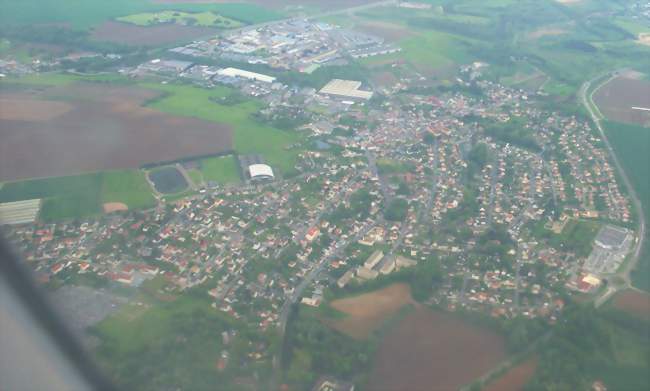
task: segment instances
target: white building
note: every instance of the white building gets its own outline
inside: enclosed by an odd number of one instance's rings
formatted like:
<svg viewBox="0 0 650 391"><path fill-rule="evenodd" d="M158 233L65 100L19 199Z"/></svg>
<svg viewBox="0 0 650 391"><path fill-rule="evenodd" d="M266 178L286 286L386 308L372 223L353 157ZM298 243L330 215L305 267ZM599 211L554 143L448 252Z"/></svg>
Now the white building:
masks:
<svg viewBox="0 0 650 391"><path fill-rule="evenodd" d="M230 67L228 68L220 69L217 73L218 75L227 77L238 78L242 78L246 79L259 81L267 83L273 83L276 79L275 77L247 71L235 68Z"/></svg>
<svg viewBox="0 0 650 391"><path fill-rule="evenodd" d="M250 178L254 180L259 179L274 179L274 175L273 171L271 167L265 164L253 164L248 167Z"/></svg>

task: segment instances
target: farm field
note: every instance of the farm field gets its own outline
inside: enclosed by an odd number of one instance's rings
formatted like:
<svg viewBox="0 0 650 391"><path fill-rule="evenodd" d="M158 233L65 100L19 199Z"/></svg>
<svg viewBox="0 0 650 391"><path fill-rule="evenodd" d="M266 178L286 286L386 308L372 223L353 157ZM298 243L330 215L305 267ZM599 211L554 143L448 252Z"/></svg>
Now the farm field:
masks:
<svg viewBox="0 0 650 391"><path fill-rule="evenodd" d="M174 10L188 12L200 12L213 11L225 17L237 20L246 23L259 23L281 18L283 14L267 8L263 5L237 2L205 2L179 1L167 2L144 0L113 0L109 1L97 0L80 1L76 0L34 0L8 1L4 0L2 4L3 11L0 15L0 22L3 26L65 23L74 29L85 30L122 16L141 13Z"/></svg>
<svg viewBox="0 0 650 391"><path fill-rule="evenodd" d="M7 181L38 177L47 177L76 174L111 169L122 169L135 168L146 163L174 160L190 156L207 155L229 150L232 146L231 128L227 125L190 118L173 116L141 106L147 101L159 96L160 92L139 87L84 82L51 87L26 87L19 91L0 91L0 101L16 101L28 108L29 112L44 105L67 105L56 116L45 121L30 114L21 120L13 114L5 114L4 110L0 111L0 139L4 140L0 148L0 180ZM181 134L177 129L185 129ZM29 106L33 101L34 107Z"/></svg>
<svg viewBox="0 0 650 391"><path fill-rule="evenodd" d="M73 176L47 178L5 183L0 189L0 202L7 202L25 199L38 198L44 199L40 217L43 221L52 221L61 219L85 217L97 214L102 211L105 204L112 204L109 211L116 210L117 204L122 204L128 208L141 208L153 206L154 201L151 190L142 173L138 171L123 170L121 171L108 171L100 173L92 173Z"/></svg>
<svg viewBox="0 0 650 391"><path fill-rule="evenodd" d="M235 151L242 154L253 153L261 154L274 168L279 168L283 174L292 172L298 152L294 150L287 150L286 147L301 140L298 134L280 130L255 121L251 116L260 108L259 103L253 100L234 105L222 105L214 102L211 98L221 98L227 95L229 91L227 88L217 88L209 90L189 86L146 84L144 86L165 92L169 95L152 103L149 107L171 114L228 124L233 129L232 136L232 144Z"/></svg>
<svg viewBox="0 0 650 391"><path fill-rule="evenodd" d="M176 24L168 24L148 26L145 27L131 24L112 21L108 21L101 24L94 29L91 35L91 39L95 41L117 43L136 46L152 46L179 43L213 35L219 31L210 27L194 26L188 26Z"/></svg>
<svg viewBox="0 0 650 391"><path fill-rule="evenodd" d="M368 389L389 391L429 389L432 384L436 384L437 388L443 390L457 389L491 369L506 357L503 338L496 334L470 325L451 315L433 311L423 307L409 314L389 332L380 344L370 378Z"/></svg>
<svg viewBox="0 0 650 391"><path fill-rule="evenodd" d="M513 367L506 372L494 381L490 382L487 386L483 387L482 391L519 391L525 388L524 387L533 376L538 364L538 357L533 357Z"/></svg>
<svg viewBox="0 0 650 391"><path fill-rule="evenodd" d="M399 284L391 285L379 290L347 298L336 300L330 303L331 307L342 313L349 315L333 321L328 321L328 325L337 330L354 338L361 339L367 338L374 331L379 329L386 320L396 313L402 307L406 305L415 303L411 296L410 287L406 284Z"/></svg>
<svg viewBox="0 0 650 391"><path fill-rule="evenodd" d="M603 124L608 138L632 183L642 204L647 225L650 221L650 180L650 156L647 149L650 144L650 128L645 128L638 126L622 124L616 122L608 121ZM646 240L636 270L631 274L634 286L650 292L650 232L646 227Z"/></svg>
<svg viewBox="0 0 650 391"><path fill-rule="evenodd" d="M609 119L615 121L643 126L650 128L650 81L642 79L642 75L638 74L629 75L629 73L618 77L601 87L593 96L594 102L603 115ZM635 109L632 107L644 108L648 109L647 111Z"/></svg>
<svg viewBox="0 0 650 391"><path fill-rule="evenodd" d="M167 24L165 23L184 25L191 25L221 28L234 28L239 27L243 24L234 20L209 11L198 13L191 13L176 11L160 11L162 12L134 14L117 18L117 21L129 23L141 26L149 26L159 24Z"/></svg>
<svg viewBox="0 0 650 391"><path fill-rule="evenodd" d="M625 311L640 318L650 321L650 294L631 290L627 290L617 294L613 300L613 306L618 309Z"/></svg>

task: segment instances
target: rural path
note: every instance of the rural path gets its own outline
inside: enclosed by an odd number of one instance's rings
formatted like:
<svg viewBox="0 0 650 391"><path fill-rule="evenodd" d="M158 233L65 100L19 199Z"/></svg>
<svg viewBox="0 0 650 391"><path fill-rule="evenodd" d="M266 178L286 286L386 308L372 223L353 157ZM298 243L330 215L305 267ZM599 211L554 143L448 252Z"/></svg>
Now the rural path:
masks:
<svg viewBox="0 0 650 391"><path fill-rule="evenodd" d="M593 100L593 95L602 87L617 77L624 69L619 69L596 77L584 83L579 90L579 98L581 102L588 111L590 115L623 182L628 191L629 197L638 215L637 240L629 261L624 263L622 267L615 275L621 278L625 282L622 284L613 284L594 301L597 307L604 303L619 290L631 288L632 284L630 275L632 271L638 263L645 238L645 234L646 224L642 205L633 185L617 156L607 137L603 128L601 122L604 117ZM605 76L610 76L591 90L591 85L596 81L603 78Z"/></svg>

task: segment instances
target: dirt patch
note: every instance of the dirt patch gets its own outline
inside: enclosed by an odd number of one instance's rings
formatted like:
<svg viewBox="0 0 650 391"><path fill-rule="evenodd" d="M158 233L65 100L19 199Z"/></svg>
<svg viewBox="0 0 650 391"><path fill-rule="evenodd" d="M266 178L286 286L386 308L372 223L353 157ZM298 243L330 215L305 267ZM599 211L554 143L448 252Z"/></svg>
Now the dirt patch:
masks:
<svg viewBox="0 0 650 391"><path fill-rule="evenodd" d="M451 315L432 311L426 308L420 308L405 317L382 341L377 354L368 389L377 391L447 390L456 390L493 368L506 357L503 338L496 334L470 325Z"/></svg>
<svg viewBox="0 0 650 391"><path fill-rule="evenodd" d="M385 288L375 291L357 296L333 301L330 306L348 315L347 317L339 320L329 322L330 327L340 331L354 338L366 338L374 331L378 329L381 325L401 308L405 305L414 303L410 291L410 287L406 284L394 284Z"/></svg>
<svg viewBox="0 0 650 391"><path fill-rule="evenodd" d="M616 295L613 301L615 307L631 314L640 317L650 322L650 294L640 292L633 290L627 290Z"/></svg>
<svg viewBox="0 0 650 391"><path fill-rule="evenodd" d="M533 357L510 369L500 377L482 389L484 391L518 391L523 390L525 385L531 380L535 373L538 363L538 357Z"/></svg>
<svg viewBox="0 0 650 391"><path fill-rule="evenodd" d="M374 35L379 36L389 41L398 41L413 35L408 29L398 25L386 22L366 22L355 26L355 29Z"/></svg>
<svg viewBox="0 0 650 391"><path fill-rule="evenodd" d="M347 8L372 3L378 0L153 0L154 3L172 4L185 3L240 3L244 2L257 4L272 9L283 9L289 6L295 6L300 5L314 7L319 7L324 9Z"/></svg>
<svg viewBox="0 0 650 391"><path fill-rule="evenodd" d="M229 126L191 118L173 116L142 106L145 102L158 96L159 92L138 87L90 83L79 83L68 86L44 88L39 90L31 89L29 94L22 92L20 103L24 105L24 117L9 119L0 118L0 181L76 174L111 169L136 168L147 163L180 159L186 157L219 153L232 149L232 131ZM46 121L32 119L43 105L42 100L55 102L71 106L70 110ZM0 91L0 101L14 99L16 91Z"/></svg>
<svg viewBox="0 0 650 391"><path fill-rule="evenodd" d="M109 202L103 204L103 209L105 213L110 213L120 211L127 211L129 207L125 204L120 202Z"/></svg>
<svg viewBox="0 0 650 391"><path fill-rule="evenodd" d="M92 32L91 39L98 41L111 42L135 46L150 46L170 44L188 41L217 34L218 30L206 27L192 26L186 26L175 24L168 24L152 26L140 26L112 21L108 21L95 28Z"/></svg>
<svg viewBox="0 0 650 391"><path fill-rule="evenodd" d="M637 77L629 77L626 75L620 76L603 86L595 93L593 98L600 111L608 118L616 121L650 127L650 111L643 109L650 109L650 81L645 80L641 80Z"/></svg>
<svg viewBox="0 0 650 391"><path fill-rule="evenodd" d="M582 2L582 0L556 0L558 3L567 5L576 4Z"/></svg>
<svg viewBox="0 0 650 391"><path fill-rule="evenodd" d="M5 94L0 96L0 120L19 121L17 120L39 122L51 120L72 110L73 106L64 102L53 101L49 100L35 100L27 96L20 94Z"/></svg>

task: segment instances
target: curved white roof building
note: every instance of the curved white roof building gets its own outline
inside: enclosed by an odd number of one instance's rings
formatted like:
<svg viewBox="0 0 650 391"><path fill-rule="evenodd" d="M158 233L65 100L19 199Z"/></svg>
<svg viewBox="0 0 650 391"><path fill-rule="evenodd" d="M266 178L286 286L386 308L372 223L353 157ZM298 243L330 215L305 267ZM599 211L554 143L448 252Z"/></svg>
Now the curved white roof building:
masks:
<svg viewBox="0 0 650 391"><path fill-rule="evenodd" d="M248 168L251 179L273 179L274 175L273 171L271 167L265 164L251 164Z"/></svg>

